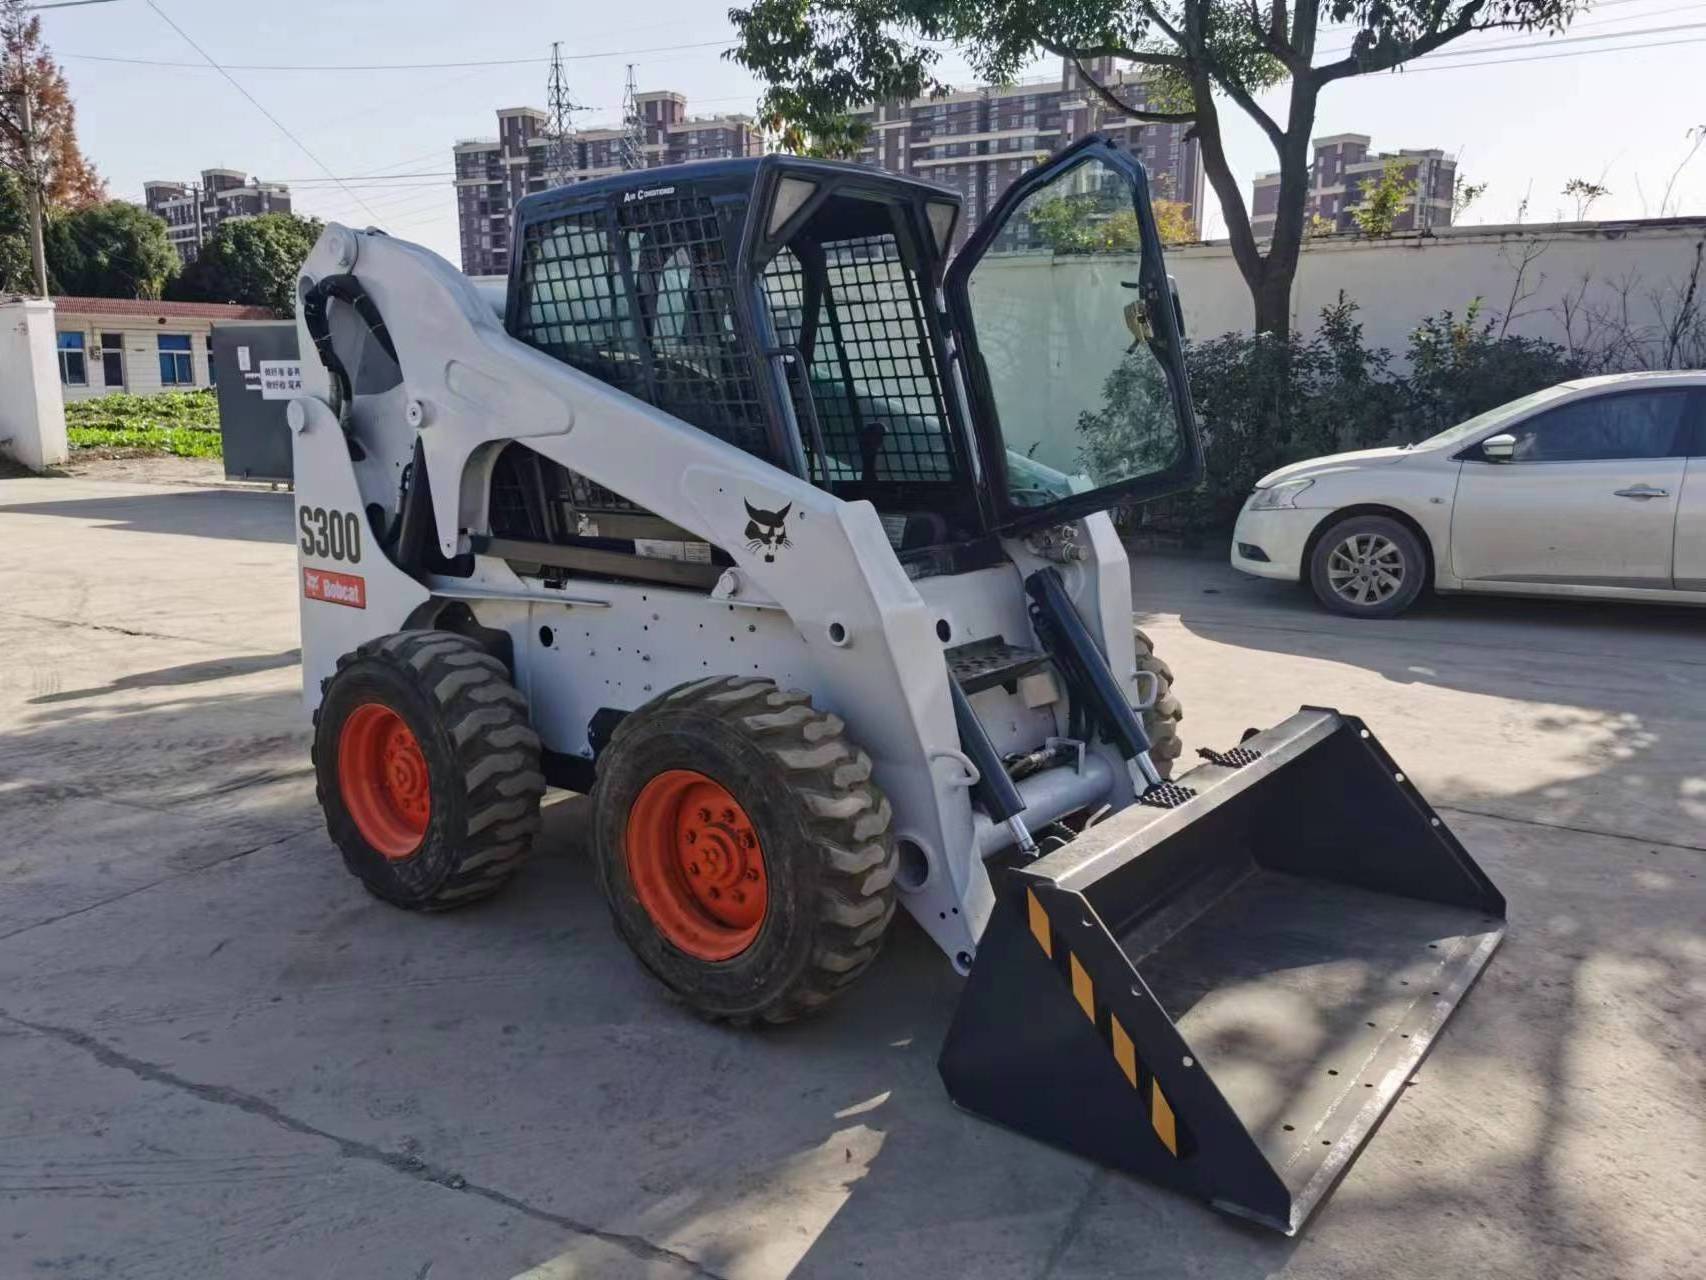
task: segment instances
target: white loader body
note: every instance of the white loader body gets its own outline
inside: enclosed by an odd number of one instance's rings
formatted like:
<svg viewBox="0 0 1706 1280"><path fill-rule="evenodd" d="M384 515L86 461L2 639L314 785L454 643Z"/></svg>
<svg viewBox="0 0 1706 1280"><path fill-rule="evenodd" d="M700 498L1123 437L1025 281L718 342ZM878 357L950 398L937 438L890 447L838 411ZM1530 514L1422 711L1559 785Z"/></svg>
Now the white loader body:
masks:
<svg viewBox="0 0 1706 1280"><path fill-rule="evenodd" d="M484 626L508 632L535 729L549 752L589 758L588 723L600 707L633 710L676 685L709 675L758 673L811 693L817 705L840 716L875 764L874 778L893 806L902 856L899 884L905 906L961 970L968 969L994 900L982 858L1012 846L1006 827L975 818L968 788L975 771L960 750L943 650L988 637L1030 635L1022 576L1047 563L1017 538L1004 543L1010 565L910 581L869 502L848 502L514 340L472 282L438 256L410 242L333 224L303 266L306 279L351 272L384 316L407 379L384 399L391 417L362 423L367 458L354 463L334 412L329 374L312 359L313 337L301 327L305 395L292 406L300 563L304 692L311 708L340 658L361 642L407 628L430 627L443 606L464 603ZM568 582L557 588L521 578L498 556L475 554L471 576L410 578L373 546L365 510L376 504L391 518L416 431L415 417L436 504L438 545L446 557L468 553L471 535L486 528L491 465L504 445L517 440L727 552L736 563L710 593L654 584ZM1106 514L1084 517L1073 562L1060 566L1073 602L1137 707L1147 692L1135 673L1128 561ZM1078 769L1046 771L1020 784L1032 826L1084 808L1122 808L1135 798L1124 760L1107 743L1091 742ZM995 686L972 696L980 718L1002 750L1025 750L1067 733L1064 690L1043 703ZM748 507L786 512L784 545L750 544ZM361 529L359 561L321 528L333 519Z"/></svg>

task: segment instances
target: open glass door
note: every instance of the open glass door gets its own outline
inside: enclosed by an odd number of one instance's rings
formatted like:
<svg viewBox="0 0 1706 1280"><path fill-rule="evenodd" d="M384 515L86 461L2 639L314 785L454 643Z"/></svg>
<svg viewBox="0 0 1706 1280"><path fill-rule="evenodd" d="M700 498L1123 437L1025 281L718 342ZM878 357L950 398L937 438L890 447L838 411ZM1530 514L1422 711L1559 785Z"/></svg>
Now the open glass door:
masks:
<svg viewBox="0 0 1706 1280"><path fill-rule="evenodd" d="M1202 460L1183 363L1181 324L1166 275L1143 170L1131 156L1094 134L1014 183L948 270L947 298L961 341L978 442L1003 531L1016 532L1175 492L1198 481Z"/></svg>

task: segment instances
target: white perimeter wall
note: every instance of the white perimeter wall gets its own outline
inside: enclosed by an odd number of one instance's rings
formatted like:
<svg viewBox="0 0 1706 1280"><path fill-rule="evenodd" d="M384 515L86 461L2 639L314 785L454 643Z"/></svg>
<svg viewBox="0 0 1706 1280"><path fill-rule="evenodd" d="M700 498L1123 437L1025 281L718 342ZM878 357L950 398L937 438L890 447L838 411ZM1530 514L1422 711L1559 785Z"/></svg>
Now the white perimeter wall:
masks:
<svg viewBox="0 0 1706 1280"><path fill-rule="evenodd" d="M13 299L0 304L0 453L35 471L65 462L68 455L63 399L59 382L55 337L55 309L51 300Z"/></svg>
<svg viewBox="0 0 1706 1280"><path fill-rule="evenodd" d="M1706 236L1706 218L1681 219L1532 226L1444 228L1431 237L1405 236L1376 242L1334 238L1305 245L1293 294L1293 327L1306 335L1316 328L1322 308L1335 304L1341 290L1357 304L1366 342L1401 356L1419 320L1447 308L1461 315L1476 297L1483 300L1483 314L1511 315L1510 334L1549 339L1567 347L1594 342L1610 319L1652 340L1666 317L1673 315ZM1218 243L1169 251L1168 269L1178 282L1189 330L1198 339L1252 329L1253 317L1248 291L1226 245ZM1698 285L1706 294L1706 272Z"/></svg>

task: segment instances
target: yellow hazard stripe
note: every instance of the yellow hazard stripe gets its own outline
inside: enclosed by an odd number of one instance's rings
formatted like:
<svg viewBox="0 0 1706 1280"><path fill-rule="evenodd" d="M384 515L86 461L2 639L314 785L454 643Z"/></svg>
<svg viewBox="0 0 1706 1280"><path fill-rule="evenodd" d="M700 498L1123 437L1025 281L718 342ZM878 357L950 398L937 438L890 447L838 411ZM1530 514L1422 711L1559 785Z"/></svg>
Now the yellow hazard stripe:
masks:
<svg viewBox="0 0 1706 1280"><path fill-rule="evenodd" d="M1173 1109L1157 1081L1151 1076L1148 1081L1150 1123L1158 1138L1175 1158L1179 1153L1177 1123ZM1143 1069L1130 1036L1117 1016L1109 1012L1109 1039L1115 1061L1130 1085L1141 1094L1140 1081ZM1092 1024L1096 1022L1095 993L1092 978L1074 953L1068 951L1066 955L1071 989L1075 1000ZM1051 927L1047 914L1034 891L1027 889L1027 916L1030 930L1044 954L1052 959L1054 955Z"/></svg>
<svg viewBox="0 0 1706 1280"><path fill-rule="evenodd" d="M1069 955L1069 962L1072 991L1076 1000L1091 1021L1095 1022L1094 992L1089 976L1075 955Z"/></svg>
<svg viewBox="0 0 1706 1280"><path fill-rule="evenodd" d="M1135 1088L1138 1082L1138 1064L1133 1043L1118 1018L1110 1015L1112 1048L1115 1059L1130 1084Z"/></svg>
<svg viewBox="0 0 1706 1280"><path fill-rule="evenodd" d="M1052 957L1052 949L1049 920L1033 890L1027 889L1027 902L1029 926L1045 955Z"/></svg>
<svg viewBox="0 0 1706 1280"><path fill-rule="evenodd" d="M1151 1085L1152 1102L1151 1111L1151 1122L1156 1133L1171 1154L1177 1156L1178 1152L1175 1117L1172 1109L1158 1083L1152 1080Z"/></svg>

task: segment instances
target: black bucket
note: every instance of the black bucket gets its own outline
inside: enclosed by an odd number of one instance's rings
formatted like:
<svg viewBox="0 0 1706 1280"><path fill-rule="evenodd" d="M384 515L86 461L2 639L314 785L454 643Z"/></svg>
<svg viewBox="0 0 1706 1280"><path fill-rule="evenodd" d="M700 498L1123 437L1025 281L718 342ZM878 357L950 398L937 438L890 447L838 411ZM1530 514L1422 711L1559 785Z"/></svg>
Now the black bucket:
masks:
<svg viewBox="0 0 1706 1280"><path fill-rule="evenodd" d="M1133 806L1010 876L983 939L938 1065L956 1104L1033 1137L1206 1199L1217 1207L1293 1234L1342 1173L1404 1086L1504 935L1505 900L1361 722L1327 709L1308 708L1244 743L1243 765L1208 763L1177 779L1197 794L1174 809Z"/></svg>

